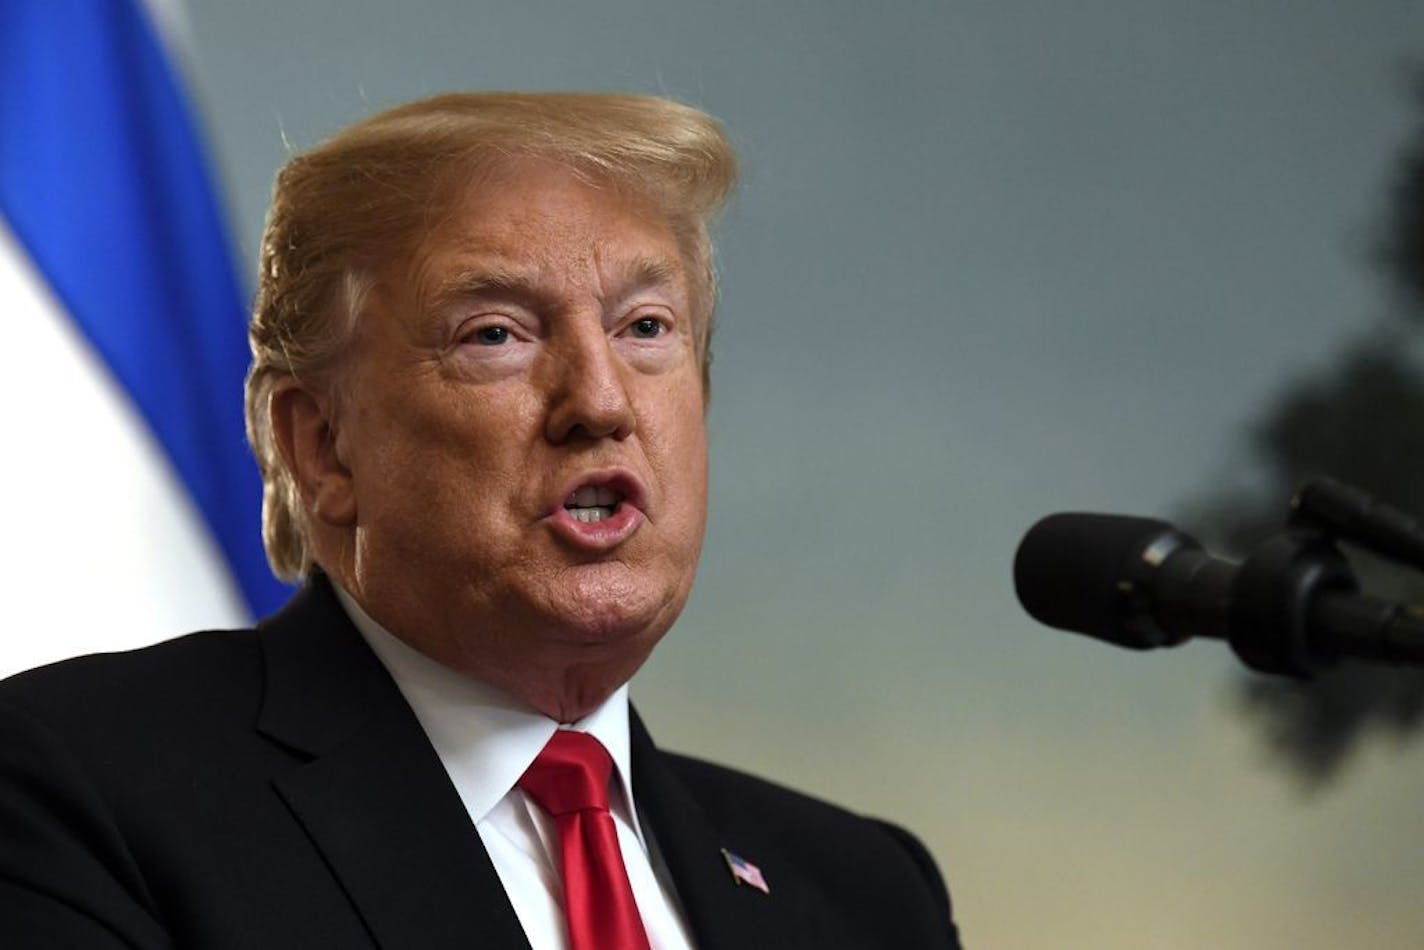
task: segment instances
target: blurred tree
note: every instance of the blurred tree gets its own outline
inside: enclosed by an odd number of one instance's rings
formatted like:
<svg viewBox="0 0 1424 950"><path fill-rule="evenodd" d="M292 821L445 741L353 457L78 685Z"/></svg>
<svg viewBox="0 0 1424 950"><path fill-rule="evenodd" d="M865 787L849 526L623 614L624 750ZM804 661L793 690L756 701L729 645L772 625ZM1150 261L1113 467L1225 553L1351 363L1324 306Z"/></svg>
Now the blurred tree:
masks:
<svg viewBox="0 0 1424 950"><path fill-rule="evenodd" d="M1424 319L1424 124L1422 124L1401 158L1391 190L1386 235L1382 256L1386 269L1400 291L1400 308L1404 317L1419 322ZM1420 111L1424 114L1424 78L1416 86L1416 99Z"/></svg>
<svg viewBox="0 0 1424 950"><path fill-rule="evenodd" d="M1200 500L1187 519L1202 537L1240 557L1285 524L1289 495L1304 478L1324 473L1370 492L1377 498L1418 517L1424 514L1424 360L1419 355L1424 317L1424 124L1422 120L1400 161L1392 187L1381 259L1399 293L1394 318L1364 333L1331 368L1287 387L1252 428L1251 447L1264 475L1252 489ZM1424 672L1346 663L1307 684L1243 672L1232 687L1240 709L1263 735L1273 753L1308 790L1320 790L1341 774L1353 752L1367 736L1384 734L1400 740L1416 738L1424 725ZM1360 551L1346 549L1364 588L1371 594L1424 603L1424 578ZM1424 115L1424 82L1419 83L1418 102Z"/></svg>

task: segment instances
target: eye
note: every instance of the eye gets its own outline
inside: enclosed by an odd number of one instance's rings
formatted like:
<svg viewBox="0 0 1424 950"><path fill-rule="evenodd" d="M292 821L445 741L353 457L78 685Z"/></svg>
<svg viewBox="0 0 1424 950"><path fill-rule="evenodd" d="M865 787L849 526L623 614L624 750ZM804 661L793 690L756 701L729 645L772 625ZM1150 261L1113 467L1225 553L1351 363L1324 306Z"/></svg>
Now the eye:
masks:
<svg viewBox="0 0 1424 950"><path fill-rule="evenodd" d="M666 328L660 319L652 317L644 317L633 322L629 327L629 331L632 336L643 339L652 339L662 334Z"/></svg>
<svg viewBox="0 0 1424 950"><path fill-rule="evenodd" d="M510 335L508 328L500 326L487 326L477 330L472 336L472 341L485 346L499 346L508 342Z"/></svg>

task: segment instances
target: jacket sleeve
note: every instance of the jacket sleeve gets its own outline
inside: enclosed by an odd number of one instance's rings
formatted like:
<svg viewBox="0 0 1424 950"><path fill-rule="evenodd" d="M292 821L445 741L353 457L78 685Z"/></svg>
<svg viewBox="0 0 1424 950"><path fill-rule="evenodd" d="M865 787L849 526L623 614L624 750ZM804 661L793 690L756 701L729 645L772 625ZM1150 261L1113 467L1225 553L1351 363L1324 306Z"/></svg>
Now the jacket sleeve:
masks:
<svg viewBox="0 0 1424 950"><path fill-rule="evenodd" d="M0 932L5 934L5 946L24 950L54 948L158 950L172 946L151 910L152 903L140 873L105 802L87 776L82 764L43 723L16 705L0 702Z"/></svg>

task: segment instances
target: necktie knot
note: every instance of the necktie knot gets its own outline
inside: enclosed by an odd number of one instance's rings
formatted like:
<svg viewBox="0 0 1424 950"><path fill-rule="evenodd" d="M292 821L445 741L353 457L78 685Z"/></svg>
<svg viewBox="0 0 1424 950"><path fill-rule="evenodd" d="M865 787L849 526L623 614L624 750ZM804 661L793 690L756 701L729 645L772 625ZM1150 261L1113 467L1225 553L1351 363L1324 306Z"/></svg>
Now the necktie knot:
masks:
<svg viewBox="0 0 1424 950"><path fill-rule="evenodd" d="M609 811L608 783L613 765L611 756L597 739L589 734L560 729L556 732L517 784L547 813L554 817L588 809Z"/></svg>

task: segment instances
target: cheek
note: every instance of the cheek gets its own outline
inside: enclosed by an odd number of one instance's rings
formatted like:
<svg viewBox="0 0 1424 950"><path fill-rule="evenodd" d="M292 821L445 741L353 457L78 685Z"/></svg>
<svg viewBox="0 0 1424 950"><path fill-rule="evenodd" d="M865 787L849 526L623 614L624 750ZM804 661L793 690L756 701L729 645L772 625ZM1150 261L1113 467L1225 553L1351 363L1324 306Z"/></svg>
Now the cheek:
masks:
<svg viewBox="0 0 1424 950"><path fill-rule="evenodd" d="M708 474L708 460L706 432L699 413L697 425L689 430L684 447L684 475L688 482L689 490L695 495L698 502L697 508L699 520L705 515Z"/></svg>
<svg viewBox="0 0 1424 950"><path fill-rule="evenodd" d="M707 482L707 442L704 411L699 386L693 395L681 391L666 402L670 410L664 420L660 449L662 457L662 475L669 499L673 502L671 514L684 534L694 535L690 540L699 547L706 516Z"/></svg>
<svg viewBox="0 0 1424 950"><path fill-rule="evenodd" d="M474 399L471 394L427 393L424 399L407 398L393 401L382 412L368 416L362 455L357 468L358 485L365 488L372 515L379 514L421 522L439 519L468 523L485 519L504 508L490 502L520 488L525 453L519 434L527 429L520 402L498 399L496 393Z"/></svg>
<svg viewBox="0 0 1424 950"><path fill-rule="evenodd" d="M708 485L706 445L705 438L698 442L699 453L694 460L689 461L687 475L691 498L688 517L689 521L688 528L694 565L699 556L706 526Z"/></svg>

